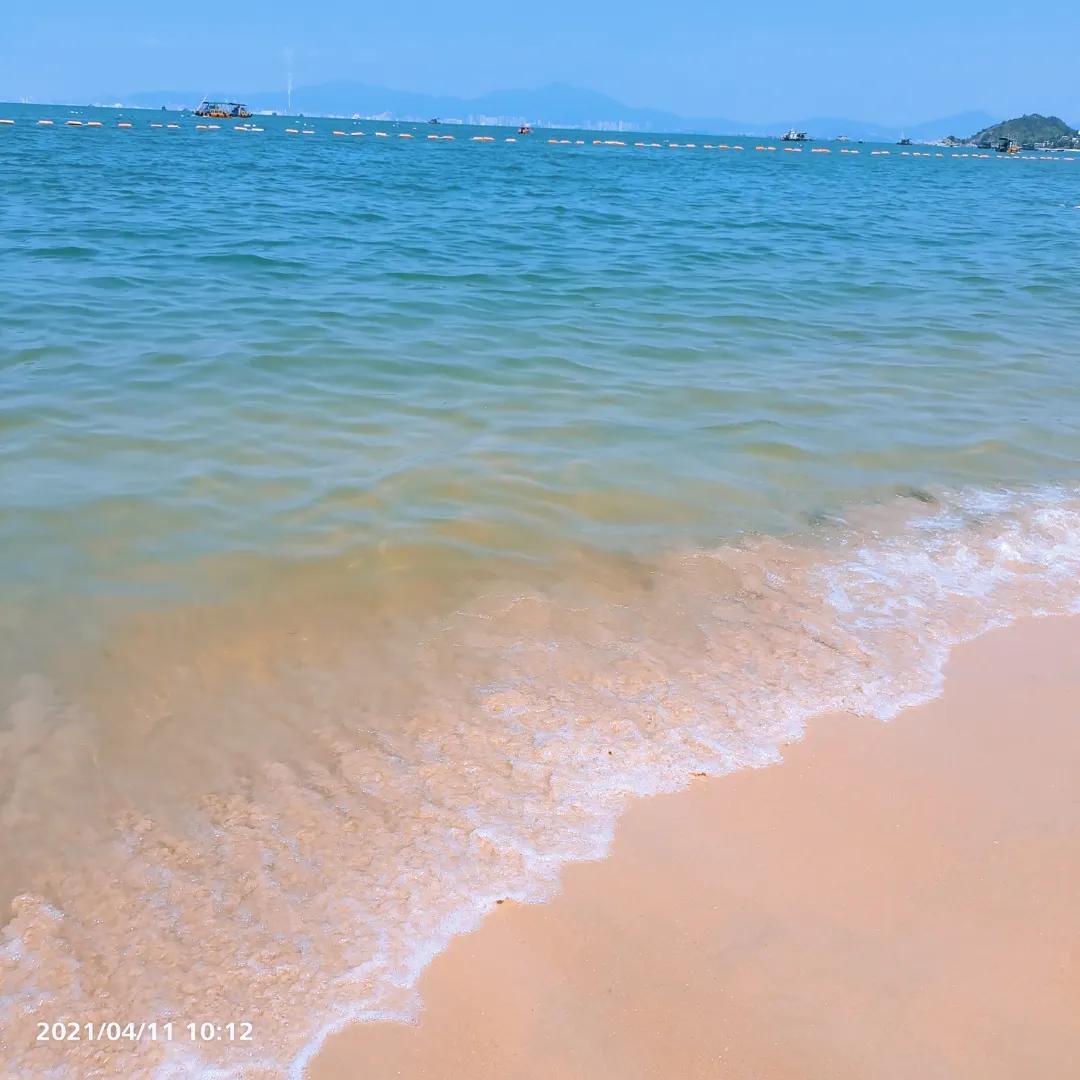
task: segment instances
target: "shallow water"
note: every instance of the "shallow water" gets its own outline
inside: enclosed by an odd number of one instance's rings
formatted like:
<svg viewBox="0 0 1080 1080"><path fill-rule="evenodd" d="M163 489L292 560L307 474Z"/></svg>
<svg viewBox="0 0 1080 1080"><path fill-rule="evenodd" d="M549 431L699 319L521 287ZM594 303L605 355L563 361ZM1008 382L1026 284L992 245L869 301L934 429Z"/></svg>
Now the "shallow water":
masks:
<svg viewBox="0 0 1080 1080"><path fill-rule="evenodd" d="M472 129L318 120L308 124L257 119L264 132L154 128L175 115L90 110L4 108L17 124L0 128L0 588L0 893L14 903L0 962L7 1071L184 1075L204 1064L278 1072L301 1061L321 1029L350 1016L409 1015L418 968L497 898L546 896L563 860L599 855L628 795L677 787L689 773L767 763L814 713L841 706L880 716L934 693L949 644L1022 613L1073 609L1080 556L1080 326L1080 160L854 155L715 150L596 146L582 133L475 144ZM35 1044L35 1020L252 1020L252 1044ZM103 127L65 127L72 114Z"/></svg>

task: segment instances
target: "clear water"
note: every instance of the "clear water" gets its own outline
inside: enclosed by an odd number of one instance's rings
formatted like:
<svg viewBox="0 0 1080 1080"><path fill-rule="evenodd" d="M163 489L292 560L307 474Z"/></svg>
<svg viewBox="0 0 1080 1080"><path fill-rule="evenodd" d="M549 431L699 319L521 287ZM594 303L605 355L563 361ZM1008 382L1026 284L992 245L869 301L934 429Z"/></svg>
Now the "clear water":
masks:
<svg viewBox="0 0 1080 1080"><path fill-rule="evenodd" d="M759 140L514 132L378 122L254 118L259 131L203 130L176 114L0 106L0 254L0 820L0 893L15 904L0 962L9 1067L80 1075L80 1059L33 1044L33 1020L106 1013L185 1019L197 1006L260 1025L254 1047L135 1046L102 1050L116 1076L186 1074L202 1066L295 1071L323 1028L348 1017L409 1014L418 967L498 896L546 896L563 860L599 854L627 795L677 786L687 774L768 762L816 711L844 706L883 716L934 691L948 644L1019 613L1070 609L1075 602L1080 475L1080 159L925 153L755 150Z"/></svg>

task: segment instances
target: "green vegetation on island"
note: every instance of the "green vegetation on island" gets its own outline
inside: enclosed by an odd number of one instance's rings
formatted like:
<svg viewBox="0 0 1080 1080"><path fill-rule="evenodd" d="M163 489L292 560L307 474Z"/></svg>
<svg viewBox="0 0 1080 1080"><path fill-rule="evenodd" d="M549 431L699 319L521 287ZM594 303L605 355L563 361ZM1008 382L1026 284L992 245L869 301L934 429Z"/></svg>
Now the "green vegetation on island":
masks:
<svg viewBox="0 0 1080 1080"><path fill-rule="evenodd" d="M986 127L965 141L981 147L995 146L1004 139L1025 148L1045 147L1060 148L1080 148L1080 134L1059 117L1030 114Z"/></svg>

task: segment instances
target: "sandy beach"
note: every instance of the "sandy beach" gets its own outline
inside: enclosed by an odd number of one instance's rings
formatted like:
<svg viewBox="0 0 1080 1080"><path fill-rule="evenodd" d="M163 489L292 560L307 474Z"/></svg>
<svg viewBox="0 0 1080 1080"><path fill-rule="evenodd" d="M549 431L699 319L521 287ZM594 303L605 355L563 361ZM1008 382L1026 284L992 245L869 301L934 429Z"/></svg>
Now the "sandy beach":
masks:
<svg viewBox="0 0 1080 1080"><path fill-rule="evenodd" d="M738 1080L1063 1078L1076 1075L1080 1039L1080 619L1024 620L957 649L949 663L943 697L885 723L837 714L818 720L777 766L695 781L685 792L637 801L621 821L609 858L566 868L559 897L543 906L498 905L477 932L458 938L424 973L420 986L425 1008L417 1025L382 1023L352 1026L331 1037L306 1071L309 1080L361 1077L471 1078L728 1077Z"/></svg>

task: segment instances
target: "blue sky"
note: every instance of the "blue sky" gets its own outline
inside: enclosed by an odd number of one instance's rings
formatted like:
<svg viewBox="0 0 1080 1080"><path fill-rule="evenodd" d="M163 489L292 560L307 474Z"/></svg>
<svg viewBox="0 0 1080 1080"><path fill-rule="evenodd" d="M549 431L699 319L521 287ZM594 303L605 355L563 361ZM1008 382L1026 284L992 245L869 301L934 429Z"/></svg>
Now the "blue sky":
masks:
<svg viewBox="0 0 1080 1080"><path fill-rule="evenodd" d="M664 108L686 115L762 120L791 116L836 115L888 123L913 122L980 107L1000 117L1030 111L1055 113L1080 124L1080 81L1067 54L1080 44L1080 3L1052 0L1030 5L989 0L918 0L882 7L869 0L770 1L732 4L707 0L671 0L659 5L610 0L553 0L530 7L499 0L411 0L362 7L342 0L260 0L254 3L148 3L144 0L55 0L48 4L9 4L0 38L0 99L89 101L139 90L233 88L238 92L283 87L290 65L298 86L342 77L409 90L470 96L490 90L563 81L608 93L631 105Z"/></svg>

